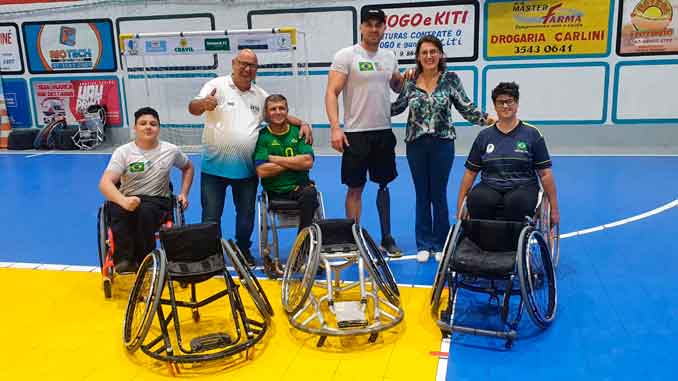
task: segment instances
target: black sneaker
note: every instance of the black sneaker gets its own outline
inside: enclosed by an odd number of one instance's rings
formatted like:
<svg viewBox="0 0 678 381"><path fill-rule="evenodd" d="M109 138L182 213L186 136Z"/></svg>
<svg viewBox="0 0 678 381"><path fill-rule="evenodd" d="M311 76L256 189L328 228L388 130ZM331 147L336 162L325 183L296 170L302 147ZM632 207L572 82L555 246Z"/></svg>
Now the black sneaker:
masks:
<svg viewBox="0 0 678 381"><path fill-rule="evenodd" d="M135 266L135 264L127 260L121 260L117 262L116 262L114 266L115 273L120 274L125 274L136 273L138 266Z"/></svg>
<svg viewBox="0 0 678 381"><path fill-rule="evenodd" d="M402 255L402 250L397 246L395 241L392 236L387 236L382 240L381 245L382 248L386 253L389 257L394 258L401 257Z"/></svg>
<svg viewBox="0 0 678 381"><path fill-rule="evenodd" d="M240 250L247 265L252 268L256 266L256 261L251 252L249 248L240 248Z"/></svg>

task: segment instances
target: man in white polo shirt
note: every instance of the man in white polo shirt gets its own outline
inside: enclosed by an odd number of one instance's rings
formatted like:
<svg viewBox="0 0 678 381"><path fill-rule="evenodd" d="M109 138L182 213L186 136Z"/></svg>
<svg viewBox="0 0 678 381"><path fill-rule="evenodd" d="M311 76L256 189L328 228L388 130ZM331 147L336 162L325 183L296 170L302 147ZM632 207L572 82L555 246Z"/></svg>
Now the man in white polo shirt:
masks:
<svg viewBox="0 0 678 381"><path fill-rule="evenodd" d="M381 9L363 8L360 29L362 39L360 43L340 50L335 54L328 76L328 82L325 101L326 109L331 129L331 143L333 148L342 153L341 181L348 187L345 204L347 217L359 221L362 207L362 195L368 172L372 182L379 184L377 195L377 205L382 235L382 246L390 256L397 257L402 255L391 233L389 183L397 177L395 158L396 139L391 129L390 111L391 97L390 90L400 92L404 80L399 72L398 62L393 52L379 48L379 43L384 36L386 16ZM339 123L338 97L343 91L344 125L343 131Z"/></svg>
<svg viewBox="0 0 678 381"><path fill-rule="evenodd" d="M202 140L204 146L201 170L201 189L202 221L220 224L223 212L227 187L232 186L233 200L236 211L236 242L250 265L254 265L255 261L250 252L251 236L254 227L255 207L258 182L253 161L253 156L264 112L264 102L268 93L253 82L256 76L258 62L256 54L251 49L242 49L232 61L232 72L230 76L222 76L211 80L204 85L198 95L189 103L189 113L199 116L206 112L206 117ZM290 124L301 125L300 134L308 143L312 143L311 129L308 124L292 116L287 116Z"/></svg>

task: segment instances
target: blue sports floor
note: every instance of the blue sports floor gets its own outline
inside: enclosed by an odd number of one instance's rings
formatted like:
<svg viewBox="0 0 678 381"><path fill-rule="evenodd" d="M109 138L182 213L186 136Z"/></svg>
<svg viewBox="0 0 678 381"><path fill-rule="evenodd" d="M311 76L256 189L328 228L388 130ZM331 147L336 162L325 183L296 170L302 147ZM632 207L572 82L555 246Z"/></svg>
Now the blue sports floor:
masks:
<svg viewBox="0 0 678 381"><path fill-rule="evenodd" d="M553 326L545 332L529 332L529 319L524 316L526 334L507 352L500 341L453 335L446 372L446 380L522 379L603 380L666 380L677 371L678 344L678 240L678 208L674 208L605 230L561 240L561 263L558 269L558 313ZM34 156L23 154L0 154L0 235L1 241L0 262L46 263L96 266L98 262L96 251L96 212L103 199L97 189L98 180L107 163L109 154L50 154ZM678 197L678 157L581 157L559 156L554 158L554 169L561 207L561 234L578 231L635 216L675 201ZM399 178L391 185L393 232L406 255L414 254L414 192L405 158L398 157ZM327 217L341 217L344 213L344 187L339 183L339 157L318 157L312 174L324 196ZM412 260L390 262L399 284L431 285L436 265L434 261L421 265ZM376 188L368 186L364 198L362 224L377 238L379 234L374 197ZM457 156L448 192L452 214L465 158ZM186 214L187 222L198 222L200 217L199 178L197 174L190 197L191 205ZM225 237L233 236L233 209L230 194L223 222ZM283 237L282 252L286 253L293 237L289 234ZM486 299L469 296L470 302L485 305ZM198 167L199 156L191 156ZM178 171L173 182L179 184Z"/></svg>

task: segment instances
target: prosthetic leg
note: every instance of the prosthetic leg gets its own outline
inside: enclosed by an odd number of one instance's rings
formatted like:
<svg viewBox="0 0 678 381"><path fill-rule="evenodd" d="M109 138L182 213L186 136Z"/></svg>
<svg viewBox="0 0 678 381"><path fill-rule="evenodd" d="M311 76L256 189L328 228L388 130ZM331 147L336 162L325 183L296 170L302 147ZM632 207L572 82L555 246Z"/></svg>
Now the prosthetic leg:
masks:
<svg viewBox="0 0 678 381"><path fill-rule="evenodd" d="M388 188L386 184L381 184L377 194L376 202L379 215L382 236L381 247L387 252L390 257L398 257L402 256L402 250L397 246L395 241L391 234L390 213L390 196Z"/></svg>

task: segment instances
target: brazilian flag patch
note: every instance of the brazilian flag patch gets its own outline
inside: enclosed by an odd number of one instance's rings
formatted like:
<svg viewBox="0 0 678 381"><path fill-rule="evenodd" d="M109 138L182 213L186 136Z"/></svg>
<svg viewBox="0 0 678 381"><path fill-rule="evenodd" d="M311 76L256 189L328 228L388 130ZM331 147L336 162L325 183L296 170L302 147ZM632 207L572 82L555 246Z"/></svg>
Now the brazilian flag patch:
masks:
<svg viewBox="0 0 678 381"><path fill-rule="evenodd" d="M375 67L373 62L360 62L358 63L359 69L359 71L363 72L366 71L375 71Z"/></svg>
<svg viewBox="0 0 678 381"><path fill-rule="evenodd" d="M515 152L519 152L526 153L528 147L526 142L522 141L517 141L516 146Z"/></svg>
<svg viewBox="0 0 678 381"><path fill-rule="evenodd" d="M145 168L145 164L142 162L135 162L129 164L129 171L132 173L144 172Z"/></svg>

